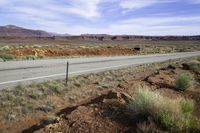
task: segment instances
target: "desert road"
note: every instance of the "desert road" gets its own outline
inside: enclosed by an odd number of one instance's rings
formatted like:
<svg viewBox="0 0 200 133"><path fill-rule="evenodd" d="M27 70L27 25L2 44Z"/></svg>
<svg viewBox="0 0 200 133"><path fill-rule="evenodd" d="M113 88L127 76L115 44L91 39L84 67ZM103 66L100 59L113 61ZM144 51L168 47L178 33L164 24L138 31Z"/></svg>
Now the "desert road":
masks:
<svg viewBox="0 0 200 133"><path fill-rule="evenodd" d="M0 89L4 89L15 86L16 85L20 83L25 84L23 83L28 84L32 82L41 82L46 80L55 79L63 79L65 78L66 68L66 62L69 61L69 75L76 75L86 73L96 72L113 69L121 68L131 66L137 66L143 64L159 62L166 61L171 59L175 59L196 56L200 56L200 51L198 52L184 52L180 53L162 54L147 55L131 56L126 56L104 57L92 57L88 58L84 57L80 58L60 59L35 60L31 61L16 61L0 62Z"/></svg>

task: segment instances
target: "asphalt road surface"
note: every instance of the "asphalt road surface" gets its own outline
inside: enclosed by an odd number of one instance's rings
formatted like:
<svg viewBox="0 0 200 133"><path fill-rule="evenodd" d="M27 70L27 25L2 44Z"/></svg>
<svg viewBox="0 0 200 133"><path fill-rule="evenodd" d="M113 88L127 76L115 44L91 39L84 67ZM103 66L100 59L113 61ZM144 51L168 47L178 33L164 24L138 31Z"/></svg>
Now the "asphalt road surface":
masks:
<svg viewBox="0 0 200 133"><path fill-rule="evenodd" d="M16 85L20 83L24 84L28 84L32 82L40 82L52 79L64 79L66 74L66 66L67 60L69 63L69 74L72 75L77 75L85 73L89 73L98 72L106 70L115 69L132 66L139 66L137 65L152 63L166 61L171 59L175 59L196 56L200 56L200 51L198 52L187 52L167 54L142 55L138 56L126 56L104 57L94 57L88 58L82 57L82 58L60 59L37 60L31 61L16 61L0 62L0 89L4 89L15 86Z"/></svg>

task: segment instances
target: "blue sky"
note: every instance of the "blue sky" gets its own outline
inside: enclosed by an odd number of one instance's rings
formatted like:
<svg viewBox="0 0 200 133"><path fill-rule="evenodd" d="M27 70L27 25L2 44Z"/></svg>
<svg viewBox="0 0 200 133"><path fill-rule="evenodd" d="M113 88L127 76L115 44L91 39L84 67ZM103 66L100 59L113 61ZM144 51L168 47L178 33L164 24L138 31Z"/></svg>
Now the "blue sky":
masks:
<svg viewBox="0 0 200 133"><path fill-rule="evenodd" d="M87 33L92 34L114 34L112 35L121 34L146 35L196 35L200 34L200 0L0 0L0 25L4 25L11 24L20 26L28 28L45 30L50 32L63 33L75 34L75 35Z"/></svg>

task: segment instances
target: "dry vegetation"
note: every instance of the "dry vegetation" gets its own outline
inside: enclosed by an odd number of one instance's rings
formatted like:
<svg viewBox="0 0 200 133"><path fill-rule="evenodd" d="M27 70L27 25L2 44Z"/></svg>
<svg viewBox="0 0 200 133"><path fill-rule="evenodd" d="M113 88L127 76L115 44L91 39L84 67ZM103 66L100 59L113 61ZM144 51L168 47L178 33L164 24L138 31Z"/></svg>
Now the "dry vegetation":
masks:
<svg viewBox="0 0 200 133"><path fill-rule="evenodd" d="M81 42L75 41L51 44L53 42L45 43L44 44L40 42L39 44L35 43L10 43L0 44L0 58L2 61L11 60L31 60L47 58L65 57L84 56L95 56L100 55L104 56L115 55L133 55L144 54L165 53L180 52L195 51L200 50L199 47L199 41L150 41L140 40L137 40L133 41L104 41L100 42L90 41L85 41Z"/></svg>
<svg viewBox="0 0 200 133"><path fill-rule="evenodd" d="M192 100L188 100L183 98L178 98L172 99L168 97L164 96L157 92L153 91L151 91L147 88L139 88L135 93L134 98L135 99L128 104L128 109L132 111L132 116L137 117L135 116L146 119L149 117L156 123L158 128L149 128L147 132L155 132L159 130L163 130L171 132L187 132L200 131L199 125L200 126L198 119L192 115L192 114L194 110L194 104Z"/></svg>
<svg viewBox="0 0 200 133"><path fill-rule="evenodd" d="M0 130L3 132L19 132L23 131L30 132L34 131L41 132L58 132L62 131L77 132L145 132L161 132L165 131L172 132L199 132L200 106L199 107L200 91L199 58L187 59L166 62L140 66L132 68L127 68L118 70L114 70L93 74L71 77L67 85L64 81L50 81L38 84L34 83L28 86L18 85L15 89L3 90L0 93L0 113L1 125Z"/></svg>

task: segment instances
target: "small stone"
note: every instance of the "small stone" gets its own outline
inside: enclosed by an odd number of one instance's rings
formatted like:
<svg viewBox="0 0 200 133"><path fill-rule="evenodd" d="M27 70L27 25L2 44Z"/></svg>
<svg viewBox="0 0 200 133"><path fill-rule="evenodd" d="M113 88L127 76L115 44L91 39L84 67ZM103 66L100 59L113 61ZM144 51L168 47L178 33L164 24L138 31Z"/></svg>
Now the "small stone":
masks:
<svg viewBox="0 0 200 133"><path fill-rule="evenodd" d="M159 69L162 70L175 70L177 68L175 66L169 65L167 67Z"/></svg>
<svg viewBox="0 0 200 133"><path fill-rule="evenodd" d="M111 86L108 84L102 84L101 86L104 88L109 88Z"/></svg>
<svg viewBox="0 0 200 133"><path fill-rule="evenodd" d="M102 86L97 85L96 88L100 90L104 89L103 88Z"/></svg>
<svg viewBox="0 0 200 133"><path fill-rule="evenodd" d="M69 100L72 101L76 100L76 96L74 95L73 95L69 97Z"/></svg>
<svg viewBox="0 0 200 133"><path fill-rule="evenodd" d="M95 111L98 111L98 108L94 108Z"/></svg>
<svg viewBox="0 0 200 133"><path fill-rule="evenodd" d="M183 69L185 70L189 70L189 65L187 63L183 63L182 66Z"/></svg>
<svg viewBox="0 0 200 133"><path fill-rule="evenodd" d="M119 92L111 91L110 91L107 96L107 98L112 99L116 99L120 98L121 94Z"/></svg>
<svg viewBox="0 0 200 133"><path fill-rule="evenodd" d="M81 86L80 83L75 83L73 84L77 87L80 87Z"/></svg>
<svg viewBox="0 0 200 133"><path fill-rule="evenodd" d="M96 81L92 84L94 84L98 85L99 83L100 82Z"/></svg>

